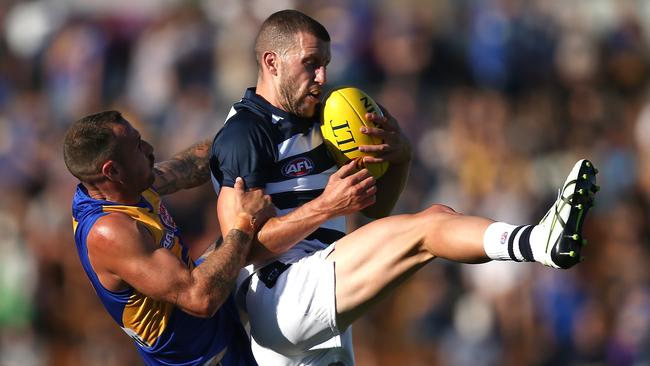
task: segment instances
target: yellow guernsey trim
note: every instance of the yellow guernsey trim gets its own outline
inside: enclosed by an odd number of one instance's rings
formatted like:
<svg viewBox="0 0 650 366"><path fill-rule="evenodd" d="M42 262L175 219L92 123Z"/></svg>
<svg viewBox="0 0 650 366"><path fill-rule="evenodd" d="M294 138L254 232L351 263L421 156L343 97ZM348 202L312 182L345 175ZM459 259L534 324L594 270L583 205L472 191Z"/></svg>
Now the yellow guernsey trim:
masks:
<svg viewBox="0 0 650 366"><path fill-rule="evenodd" d="M123 311L122 320L124 327L133 331L140 341L151 347L167 327L174 305L169 303L152 299L134 290ZM143 193L143 197L153 206L153 212L146 208L116 205L104 206L104 212L121 212L144 224L154 237L155 243L160 243L166 230L159 217L160 198L155 192L148 190ZM180 259L182 258L182 249L177 237L174 237L173 244L169 250Z"/></svg>
<svg viewBox="0 0 650 366"><path fill-rule="evenodd" d="M164 227L160 221L158 215L158 206L159 202L153 202L148 199L148 201L154 206L154 212L150 212L149 209L131 206L113 205L103 207L104 212L120 212L125 214L144 224L148 227L150 231L154 236L154 240L157 244L160 242L164 233Z"/></svg>
<svg viewBox="0 0 650 366"><path fill-rule="evenodd" d="M125 327L133 330L141 340L150 347L166 329L173 306L173 304L154 300L136 291L131 297L124 309L122 317L123 321Z"/></svg>

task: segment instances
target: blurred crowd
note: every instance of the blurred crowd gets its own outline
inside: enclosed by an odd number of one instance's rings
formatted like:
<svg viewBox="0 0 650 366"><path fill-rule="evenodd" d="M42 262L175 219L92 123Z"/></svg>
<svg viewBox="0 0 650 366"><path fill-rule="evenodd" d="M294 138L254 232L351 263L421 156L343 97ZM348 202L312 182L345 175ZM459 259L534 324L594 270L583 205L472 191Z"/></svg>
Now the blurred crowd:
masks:
<svg viewBox="0 0 650 366"><path fill-rule="evenodd" d="M554 271L537 264L500 263L461 265L437 259L356 324L354 330L358 366L419 365L461 366L466 365L650 365L650 280L648 276L650 200L650 3L642 0L314 0L193 0L112 0L7 0L0 2L0 240L0 366L141 365L129 338L111 321L94 294L78 261L72 237L70 202L76 182L63 165L61 140L68 124L88 113L118 108L155 147L158 161L218 131L230 107L257 80L252 45L258 24L273 11L297 7L326 25L332 37L333 60L328 69L328 86L355 85L367 91L399 120L416 152L407 187L395 212L414 212L434 203L445 203L458 211L519 224L536 222L545 214L575 160L587 156L600 170L598 177L602 189L586 223L585 262L569 271ZM218 232L212 188L207 186L168 197L167 202L189 243L214 239Z"/></svg>

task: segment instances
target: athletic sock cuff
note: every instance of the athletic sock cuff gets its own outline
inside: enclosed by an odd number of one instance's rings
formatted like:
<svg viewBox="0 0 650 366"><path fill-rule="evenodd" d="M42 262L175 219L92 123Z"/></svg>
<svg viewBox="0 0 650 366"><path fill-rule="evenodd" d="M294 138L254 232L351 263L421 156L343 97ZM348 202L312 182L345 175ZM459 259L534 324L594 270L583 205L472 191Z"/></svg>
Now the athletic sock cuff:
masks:
<svg viewBox="0 0 650 366"><path fill-rule="evenodd" d="M489 258L495 260L516 260L513 255L510 254L512 249L509 250L509 240L514 230L518 228L517 226L502 222L495 222L488 226L484 234L484 251Z"/></svg>

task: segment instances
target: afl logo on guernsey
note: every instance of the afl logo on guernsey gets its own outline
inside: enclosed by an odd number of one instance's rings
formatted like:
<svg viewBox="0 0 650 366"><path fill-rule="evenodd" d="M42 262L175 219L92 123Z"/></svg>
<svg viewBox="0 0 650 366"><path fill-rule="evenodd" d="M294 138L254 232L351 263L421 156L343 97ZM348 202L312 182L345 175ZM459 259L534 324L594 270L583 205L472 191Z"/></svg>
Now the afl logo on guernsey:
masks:
<svg viewBox="0 0 650 366"><path fill-rule="evenodd" d="M304 157L300 157L290 161L282 167L282 175L295 178L307 175L313 171L314 167L314 163L308 158Z"/></svg>

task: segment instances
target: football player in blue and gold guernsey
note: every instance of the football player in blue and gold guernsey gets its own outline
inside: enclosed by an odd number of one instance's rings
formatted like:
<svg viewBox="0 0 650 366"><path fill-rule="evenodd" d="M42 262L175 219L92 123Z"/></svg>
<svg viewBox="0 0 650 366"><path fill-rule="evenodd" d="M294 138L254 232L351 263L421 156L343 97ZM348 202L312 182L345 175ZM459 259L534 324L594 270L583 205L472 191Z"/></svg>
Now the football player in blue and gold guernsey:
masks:
<svg viewBox="0 0 650 366"><path fill-rule="evenodd" d="M76 247L84 269L102 303L112 318L132 338L146 365L203 365L246 366L255 365L248 338L240 322L231 289L249 251L252 239L258 229L275 211L268 197L257 191L246 192L241 177L237 181L237 219L220 245L203 257L199 266L193 262L179 235L179 231L159 196L207 182L209 175L207 164L210 141L198 143L170 160L154 165L153 149L118 111L107 111L85 117L71 124L64 141L64 159L69 171L81 181L76 190L72 209Z"/></svg>

